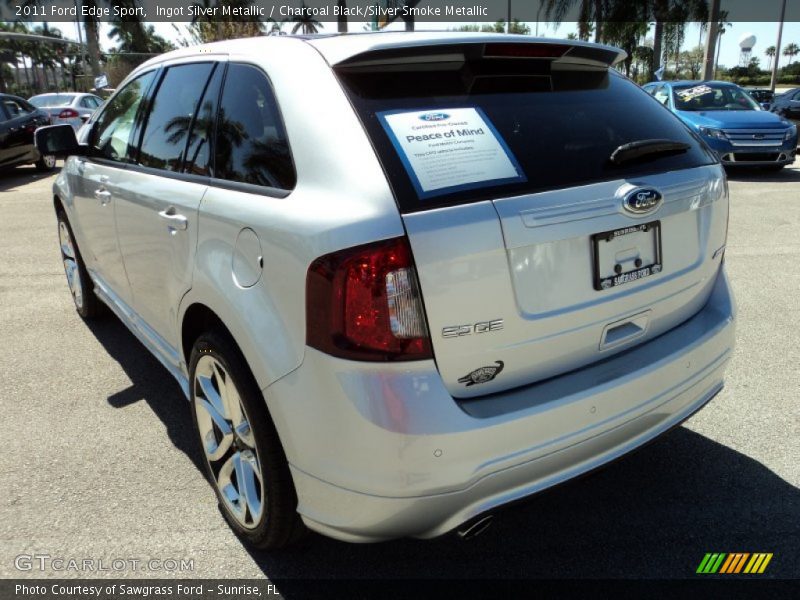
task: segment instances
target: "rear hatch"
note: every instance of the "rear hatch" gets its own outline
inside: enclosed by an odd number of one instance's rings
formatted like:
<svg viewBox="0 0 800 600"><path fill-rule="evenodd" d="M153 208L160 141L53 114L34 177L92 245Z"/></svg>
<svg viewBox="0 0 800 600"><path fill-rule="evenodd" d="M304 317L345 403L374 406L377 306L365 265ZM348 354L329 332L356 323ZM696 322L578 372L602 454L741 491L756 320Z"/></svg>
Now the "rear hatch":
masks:
<svg viewBox="0 0 800 600"><path fill-rule="evenodd" d="M608 67L622 55L606 47L535 41L522 43L474 39L467 43L370 51L344 60L335 68L376 149L395 194L413 252L437 366L451 395L468 399L551 377L599 360L658 336L696 313L706 301L721 261L727 229L727 188L723 172L705 146L677 118L638 87Z"/></svg>

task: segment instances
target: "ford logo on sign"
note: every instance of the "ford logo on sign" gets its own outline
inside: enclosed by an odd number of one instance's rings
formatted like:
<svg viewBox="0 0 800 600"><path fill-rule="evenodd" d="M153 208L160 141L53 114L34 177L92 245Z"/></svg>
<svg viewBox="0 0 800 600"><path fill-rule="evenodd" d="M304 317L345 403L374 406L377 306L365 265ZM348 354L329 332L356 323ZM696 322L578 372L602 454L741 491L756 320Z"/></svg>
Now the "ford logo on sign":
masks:
<svg viewBox="0 0 800 600"><path fill-rule="evenodd" d="M425 121L440 121L449 118L448 114L440 112L435 112L433 113L427 113L419 116L419 119Z"/></svg>
<svg viewBox="0 0 800 600"><path fill-rule="evenodd" d="M662 201L662 195L654 189L650 188L639 188L630 192L624 197L623 204L624 208L630 212L637 214L644 214L652 212L660 206Z"/></svg>

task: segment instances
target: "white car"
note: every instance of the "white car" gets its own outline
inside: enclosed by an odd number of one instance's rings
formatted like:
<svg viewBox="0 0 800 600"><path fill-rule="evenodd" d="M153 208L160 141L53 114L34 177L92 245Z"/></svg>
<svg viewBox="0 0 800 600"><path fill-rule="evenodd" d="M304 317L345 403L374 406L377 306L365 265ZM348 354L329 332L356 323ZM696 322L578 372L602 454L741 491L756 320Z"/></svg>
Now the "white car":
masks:
<svg viewBox="0 0 800 600"><path fill-rule="evenodd" d="M611 67L625 56L616 48L573 41L490 34L394 33L312 37L262 37L184 48L150 60L135 70L79 134L61 125L37 131L40 151L71 155L53 186L62 257L77 311L85 318L96 316L100 302L107 304L176 378L191 404L199 451L225 517L244 541L261 548L284 547L306 527L341 540L364 542L410 536L429 539L455 529L466 536L482 530L495 510L615 460L683 422L719 392L734 343L734 305L724 265L728 212L728 184L717 158L673 114Z"/></svg>
<svg viewBox="0 0 800 600"><path fill-rule="evenodd" d="M98 107L103 104L103 99L92 94L84 93L48 93L30 97L29 102L35 106L49 113L53 124L69 124L77 131Z"/></svg>

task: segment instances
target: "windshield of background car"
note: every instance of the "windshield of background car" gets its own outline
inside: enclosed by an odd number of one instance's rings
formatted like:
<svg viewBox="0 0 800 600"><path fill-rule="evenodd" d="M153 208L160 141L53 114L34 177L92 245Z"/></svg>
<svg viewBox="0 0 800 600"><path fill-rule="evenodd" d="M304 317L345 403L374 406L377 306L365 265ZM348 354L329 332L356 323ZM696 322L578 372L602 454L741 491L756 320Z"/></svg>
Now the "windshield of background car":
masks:
<svg viewBox="0 0 800 600"><path fill-rule="evenodd" d="M75 97L74 95L64 94L37 96L30 98L29 102L38 108L45 107L70 105L73 101Z"/></svg>
<svg viewBox="0 0 800 600"><path fill-rule="evenodd" d="M500 197L695 167L715 162L683 123L640 88L614 71L551 71L549 61L517 59L483 59L452 66L427 63L392 68L369 67L337 68L337 73L378 154L403 213ZM609 157L622 144L649 139L668 139L690 145L686 152L652 156L618 166ZM416 141L416 134L429 135L437 121L454 124L451 130L441 131L442 139Z"/></svg>
<svg viewBox="0 0 800 600"><path fill-rule="evenodd" d="M723 111L760 110L758 103L751 98L745 91L737 87L708 84L678 86L673 87L673 96L676 109L684 111Z"/></svg>

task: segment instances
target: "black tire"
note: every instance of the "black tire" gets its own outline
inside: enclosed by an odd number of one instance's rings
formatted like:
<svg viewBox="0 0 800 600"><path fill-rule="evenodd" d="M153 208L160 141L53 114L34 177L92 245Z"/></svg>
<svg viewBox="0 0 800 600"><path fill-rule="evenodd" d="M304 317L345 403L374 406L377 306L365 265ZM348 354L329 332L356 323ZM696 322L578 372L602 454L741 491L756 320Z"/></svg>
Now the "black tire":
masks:
<svg viewBox="0 0 800 600"><path fill-rule="evenodd" d="M76 310L83 319L90 320L100 315L102 310L102 305L94 292L94 285L87 271L72 230L65 213L61 209L57 213L57 218L61 257ZM73 275L80 286L80 294L76 293L76 288L69 284L70 280L68 260L74 260L75 267ZM68 256L70 250L64 246L64 232L62 228L66 229L74 255L73 257Z"/></svg>
<svg viewBox="0 0 800 600"><path fill-rule="evenodd" d="M51 155L43 155L35 162L36 169L41 172L48 172L54 170L56 167L56 160L55 156Z"/></svg>
<svg viewBox="0 0 800 600"><path fill-rule="evenodd" d="M248 545L261 550L275 550L293 545L305 537L307 530L297 512L297 498L286 458L273 421L268 411L262 394L241 352L228 333L221 331L210 331L201 335L195 342L191 352L189 368L192 415L198 448L201 455L206 477L215 492L220 510L233 531ZM263 508L260 520L251 527L243 526L223 498L216 478L222 464L237 450L231 446L218 460L211 461L204 448L198 418L198 395L202 393L196 378L198 364L204 356L209 356L222 366L228 383L232 382L239 396L245 417L249 423L263 480L262 502Z"/></svg>

